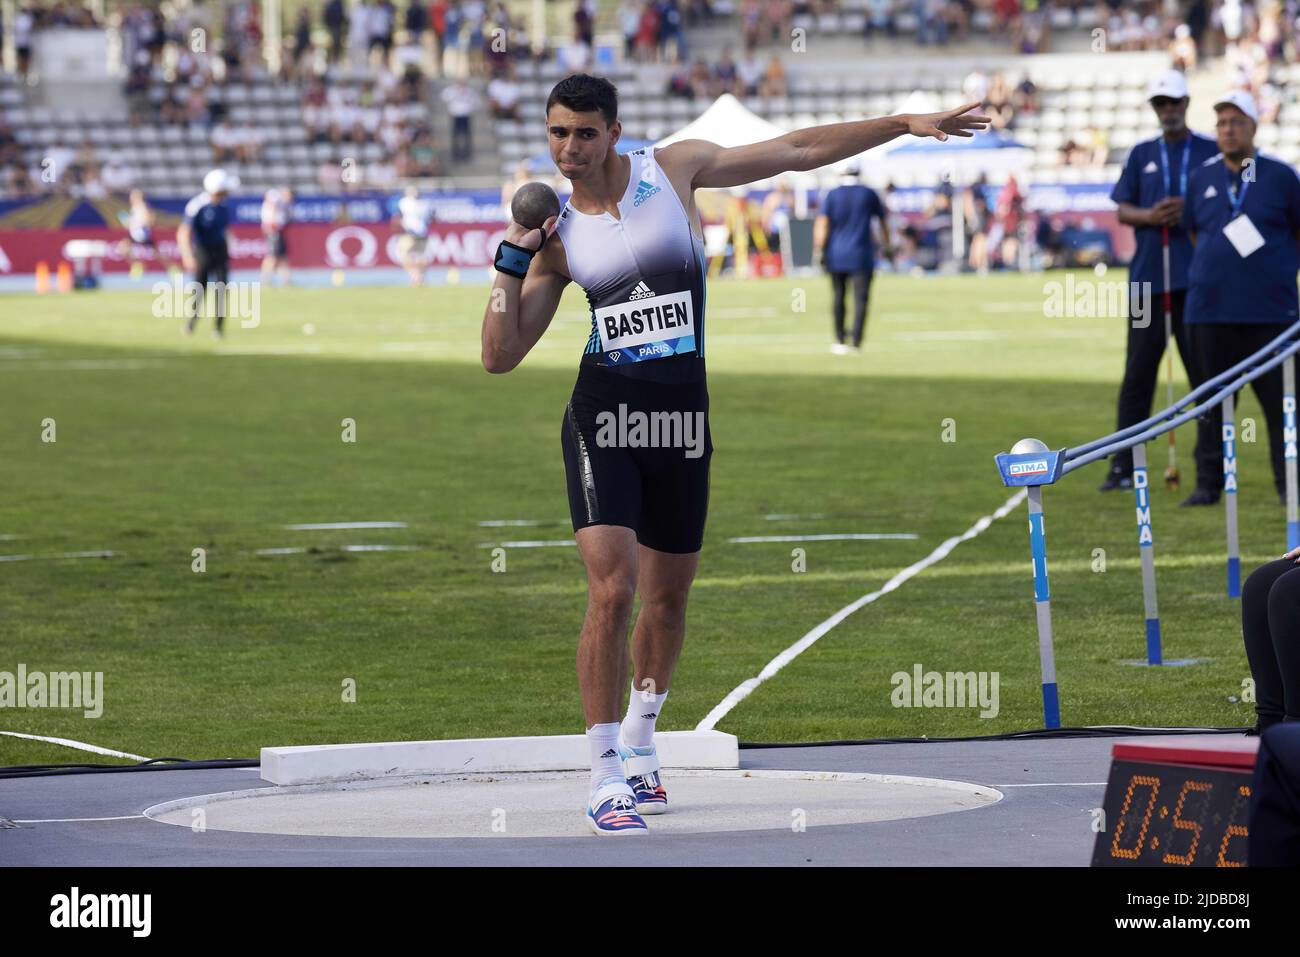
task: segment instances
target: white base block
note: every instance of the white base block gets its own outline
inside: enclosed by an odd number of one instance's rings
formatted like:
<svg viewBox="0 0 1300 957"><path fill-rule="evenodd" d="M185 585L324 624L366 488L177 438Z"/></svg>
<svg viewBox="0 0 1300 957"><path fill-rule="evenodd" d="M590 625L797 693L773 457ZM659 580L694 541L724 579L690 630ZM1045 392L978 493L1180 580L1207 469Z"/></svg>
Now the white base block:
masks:
<svg viewBox="0 0 1300 957"><path fill-rule="evenodd" d="M287 785L380 779L413 775L502 771L558 771L590 768L591 760L586 735L560 735L262 748L261 753L261 779L274 784ZM717 731L656 732L655 741L663 768L738 769L738 739L733 735Z"/></svg>

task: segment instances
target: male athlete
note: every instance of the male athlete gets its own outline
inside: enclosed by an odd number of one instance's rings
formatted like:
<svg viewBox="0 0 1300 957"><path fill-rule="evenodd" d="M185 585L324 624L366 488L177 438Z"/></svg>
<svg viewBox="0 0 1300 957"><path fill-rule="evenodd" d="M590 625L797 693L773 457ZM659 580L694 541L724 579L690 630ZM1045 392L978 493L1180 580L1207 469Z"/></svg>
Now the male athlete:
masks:
<svg viewBox="0 0 1300 957"><path fill-rule="evenodd" d="M593 321L561 432L572 524L588 578L588 604L578 644L577 669L593 766L586 821L598 835L646 834L644 815L668 810L652 736L684 638L686 599L698 562L706 516L712 444L707 424L704 242L693 190L746 184L788 171L818 169L908 133L941 139L988 127L988 117L969 113L978 103L946 112L840 123L800 130L761 143L727 149L702 140L684 140L659 150L649 146L620 156L616 89L604 79L578 73L557 83L547 101L546 124L551 156L574 190L559 214L531 231L512 221L497 252L495 277L482 329L482 362L489 373L506 373L518 365L546 331L568 281L577 282L587 294ZM631 435L611 440L610 418L638 414L683 424L676 441L649 447ZM636 593L642 598L632 637L633 681L626 717L618 719L627 666L627 632ZM688 423L703 421L704 449L690 447Z"/></svg>
<svg viewBox="0 0 1300 957"><path fill-rule="evenodd" d="M192 335L201 311L205 310L209 285L214 287L215 319L214 338L220 340L223 334L226 294L229 281L229 211L224 202L230 193L240 185L238 177L218 167L204 176L202 192L190 200L185 208L184 219L177 231L177 241L184 269L192 274L201 291L199 296L187 300L191 314L184 329L185 335Z"/></svg>

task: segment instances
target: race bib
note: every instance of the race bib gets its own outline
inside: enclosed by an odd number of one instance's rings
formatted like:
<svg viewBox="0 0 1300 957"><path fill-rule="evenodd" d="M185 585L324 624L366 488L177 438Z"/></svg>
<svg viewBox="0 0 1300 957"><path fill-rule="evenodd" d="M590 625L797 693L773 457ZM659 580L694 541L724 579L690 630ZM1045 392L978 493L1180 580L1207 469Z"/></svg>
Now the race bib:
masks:
<svg viewBox="0 0 1300 957"><path fill-rule="evenodd" d="M596 307L593 311L595 325L600 341L600 349L609 364L620 364L695 352L695 306L690 288L671 288L687 284L676 277L653 278L640 281L619 301Z"/></svg>

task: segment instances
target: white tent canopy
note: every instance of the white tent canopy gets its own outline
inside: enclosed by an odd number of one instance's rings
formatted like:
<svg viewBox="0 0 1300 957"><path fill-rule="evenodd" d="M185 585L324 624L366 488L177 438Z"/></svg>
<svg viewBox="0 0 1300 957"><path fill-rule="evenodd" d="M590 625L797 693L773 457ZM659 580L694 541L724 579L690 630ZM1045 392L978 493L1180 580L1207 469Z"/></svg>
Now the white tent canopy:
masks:
<svg viewBox="0 0 1300 957"><path fill-rule="evenodd" d="M703 139L726 148L751 144L784 135L785 130L760 117L746 107L731 93L723 93L699 116L686 126L656 142L655 146L662 147L684 139Z"/></svg>

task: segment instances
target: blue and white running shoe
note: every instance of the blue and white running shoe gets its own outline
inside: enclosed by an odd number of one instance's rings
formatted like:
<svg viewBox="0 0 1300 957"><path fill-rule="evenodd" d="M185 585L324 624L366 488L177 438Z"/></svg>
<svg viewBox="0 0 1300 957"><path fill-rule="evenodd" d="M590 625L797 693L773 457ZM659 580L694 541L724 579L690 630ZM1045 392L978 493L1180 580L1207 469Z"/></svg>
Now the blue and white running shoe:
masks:
<svg viewBox="0 0 1300 957"><path fill-rule="evenodd" d="M633 793L626 781L619 777L610 777L601 782L591 796L587 812L588 825L598 836L623 835L643 835L649 833L646 824L637 811Z"/></svg>
<svg viewBox="0 0 1300 957"><path fill-rule="evenodd" d="M629 787L633 790L637 812L643 815L661 814L668 810L667 794L659 776L660 764L654 744L644 747L634 747L625 744L620 736L617 746Z"/></svg>

